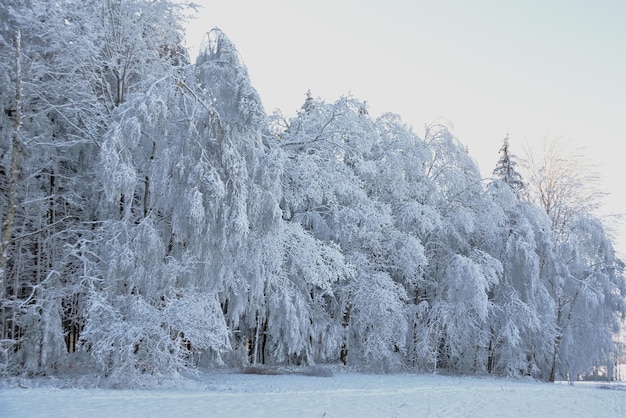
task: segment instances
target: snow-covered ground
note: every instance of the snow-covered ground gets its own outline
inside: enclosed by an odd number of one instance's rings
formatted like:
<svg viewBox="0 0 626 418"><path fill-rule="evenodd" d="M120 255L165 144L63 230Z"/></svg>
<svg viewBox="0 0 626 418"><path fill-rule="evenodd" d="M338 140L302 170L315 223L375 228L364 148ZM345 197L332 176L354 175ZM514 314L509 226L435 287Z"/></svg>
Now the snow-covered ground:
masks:
<svg viewBox="0 0 626 418"><path fill-rule="evenodd" d="M626 387L619 384L605 385L600 384L575 386L489 378L454 377L433 375L399 374L376 375L339 372L330 377L297 375L260 375L242 374L235 371L221 371L204 374L173 389L152 389L122 390L57 388L26 382L20 387L8 387L0 390L0 417L258 417L542 417L626 417Z"/></svg>

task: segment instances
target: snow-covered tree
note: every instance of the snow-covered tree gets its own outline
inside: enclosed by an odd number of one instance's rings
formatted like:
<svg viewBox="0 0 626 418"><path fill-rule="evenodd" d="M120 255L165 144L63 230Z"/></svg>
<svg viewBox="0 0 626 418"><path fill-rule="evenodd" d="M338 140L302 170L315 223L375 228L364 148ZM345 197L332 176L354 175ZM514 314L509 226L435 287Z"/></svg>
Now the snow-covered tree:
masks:
<svg viewBox="0 0 626 418"><path fill-rule="evenodd" d="M488 187L488 191L502 212L496 227L500 238L493 250L501 261L503 267L500 281L490 294L490 300L494 305L489 322L491 338L489 345L489 356L488 371L516 376L527 375L546 379L549 368L549 357L555 333L554 301L549 294L549 290L542 274L542 267L554 260L550 257L553 246L548 219L543 212L530 204L521 200L515 190L502 180L495 180Z"/></svg>
<svg viewBox="0 0 626 418"><path fill-rule="evenodd" d="M510 153L509 139L508 134L503 141L503 144L500 150L500 158L493 173L496 177L501 179L513 189L518 195L524 190L525 186L522 176L519 172L516 167L518 164L516 156Z"/></svg>
<svg viewBox="0 0 626 418"><path fill-rule="evenodd" d="M580 214L593 214L595 210L599 208L603 194L598 186L599 177L590 163L580 152L570 149L563 138L556 138L549 140L544 140L541 150L537 153L527 149L528 171L527 177L530 200L535 204L545 210L552 222L552 228L560 240L567 240L571 227L576 224L574 218Z"/></svg>
<svg viewBox="0 0 626 418"><path fill-rule="evenodd" d="M308 94L304 104L291 119L277 114L268 118L235 45L217 28L208 33L192 66L182 45L183 8L179 2L138 0L53 1L0 3L0 210L2 225L0 247L0 374L60 373L66 366L95 368L112 383L131 384L149 375L161 379L189 367L222 365L343 363L377 371L407 367L429 371L440 368L459 373L492 373L550 379L581 376L595 366L606 364L618 315L625 312L623 268L602 225L593 214L596 194L585 189L587 178L569 170L562 154L531 166L526 191L505 138L493 180L486 184L464 146L443 126L428 126L422 140L396 115L386 113L375 119L368 114L366 103L349 96L327 103Z"/></svg>
<svg viewBox="0 0 626 418"><path fill-rule="evenodd" d="M555 274L547 278L555 305L556 329L549 380L553 381L558 377L576 379L597 365L608 365L610 361L613 337L619 332L619 318L624 316L625 308L624 297L626 286L623 262L616 257L615 251L601 222L591 215L577 214L571 221L572 229L568 241L558 243L555 249L555 253L559 260Z"/></svg>
<svg viewBox="0 0 626 418"><path fill-rule="evenodd" d="M21 84L20 100L5 102L3 115L21 119L18 153L3 152L3 163L13 156L20 154L19 176L13 176L12 186L15 192L7 195L17 203L12 230L3 229L11 238L8 249L2 319L4 340L13 341L15 368L27 373L48 372L63 363L63 352L74 350L78 323L76 294L81 292L84 254L82 247L91 234L94 208L93 190L89 180L93 177L90 165L95 153L97 137L102 131L101 107L91 88L88 63L92 62L91 35L81 21L88 18L87 8L72 2L16 2L2 5L2 14L7 16L2 34L2 61L11 64L3 58L15 56L18 48L11 40L20 32L20 66L6 68L12 85ZM74 45L73 55L67 54L67 44ZM3 96L11 92L2 89Z"/></svg>
<svg viewBox="0 0 626 418"><path fill-rule="evenodd" d="M94 250L101 260L94 273L100 280L90 291L86 314L86 324L81 336L81 344L95 359L100 368L116 380L132 379L141 374L173 373L185 365L195 364L202 353L218 354L229 348L227 329L217 294L218 286L207 276L209 252L207 238L224 186L213 163L207 159L214 130L219 123L202 92L195 90L193 75L183 59L172 60L171 55L161 56L163 46L176 50L177 26L170 21L174 9L161 2L155 6L134 4L145 18L135 22L137 12L115 11L112 16L125 17L124 30L129 38L122 37L120 42L132 42L127 48L135 48L140 41L145 42L141 51L133 55L138 60L127 62L136 75L121 85L115 96L120 100L111 100L111 120L100 147L97 179L102 188L101 202L98 213L97 246ZM147 317L152 317L153 327L141 326ZM146 38L133 41L138 34Z"/></svg>
<svg viewBox="0 0 626 418"><path fill-rule="evenodd" d="M196 63L195 73L200 86L214 110L213 132L206 157L212 163L223 186L222 197L207 235L202 238L207 242L211 257L208 263L210 279L215 281L227 324L231 330L231 345L236 352L229 357L231 362L245 363L312 362L329 358L333 351L338 352L341 339L338 325L333 322L329 308L333 295L332 284L348 273L342 256L335 246L327 245L304 230L300 224L287 222L280 206L283 193L280 180L285 168L286 154L269 136L267 119L258 95L251 85L245 67L235 47L221 31L215 29L208 33Z"/></svg>
<svg viewBox="0 0 626 418"><path fill-rule="evenodd" d="M422 239L428 260L421 300L417 307L418 321L414 328L421 341L416 344L423 362L417 362L421 367L430 369L440 367L466 372L480 370L484 367L488 343L485 328L490 307L489 294L496 282L501 266L498 260L489 252L495 239L493 225L497 215L494 211L494 206L484 193L476 164L455 137L444 126L430 126L424 138L431 154L423 166L426 177L432 185L426 201L437 215L437 221L432 229L423 235Z"/></svg>
<svg viewBox="0 0 626 418"><path fill-rule="evenodd" d="M393 368L400 364L405 350L407 326L405 308L407 295L402 280L414 280L418 273L422 248L419 242L395 228L390 206L372 196L374 184L367 184L384 162L375 160L382 142L374 121L363 110L365 105L351 98L342 98L330 105L314 98L309 94L304 105L296 117L289 121L280 136L279 143L287 154L283 183L285 188L282 206L287 219L298 223L328 245L338 245L347 261L355 269L353 274L340 280L336 285L337 311L332 313L334 318L339 318L344 328L344 339L341 359L350 364L375 368ZM382 304L377 297L383 298L386 302Z"/></svg>
<svg viewBox="0 0 626 418"><path fill-rule="evenodd" d="M542 154L529 152L529 187L532 201L544 211L550 220L554 243L551 249L553 262L543 264L546 271L544 277L554 302L555 334L552 350L549 380L555 380L557 376L575 378L592 366L591 362L607 363L611 338L617 327L614 316L624 313L623 297L624 287L623 262L617 259L608 234L593 211L598 208L602 194L597 187L598 177L581 155L569 151L563 140L556 139L545 143Z"/></svg>

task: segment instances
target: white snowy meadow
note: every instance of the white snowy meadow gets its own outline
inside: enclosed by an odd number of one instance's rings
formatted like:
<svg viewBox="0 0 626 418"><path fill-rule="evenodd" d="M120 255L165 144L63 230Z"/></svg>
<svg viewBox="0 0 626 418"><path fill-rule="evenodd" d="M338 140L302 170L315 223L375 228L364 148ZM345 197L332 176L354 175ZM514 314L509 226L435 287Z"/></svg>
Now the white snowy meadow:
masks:
<svg viewBox="0 0 626 418"><path fill-rule="evenodd" d="M461 142L445 126L429 125L421 137L391 112L372 118L365 103L349 95L329 102L310 94L293 116L267 115L236 48L220 29L209 30L194 64L182 44L185 6L165 0L13 1L0 2L0 237L0 375L8 382L1 394L18 402L22 393L42 396L39 408L75 393L118 400L128 408L146 406L156 393L8 388L18 381L27 387L42 378L58 379L59 386L81 382L68 376L97 376L98 387L133 388L192 369L308 366L343 363L349 370L506 377L547 381L615 378L622 351L616 339L626 310L624 263L616 257L611 238L595 211L599 198L581 164L557 146L522 170L505 137L491 177L485 179ZM314 392L333 385L353 403L360 398L372 408L390 408L386 397L410 408L428 408L428 404L403 402L425 386L442 387L431 396L461 396L461 411L473 413L451 381L466 389L470 401L510 384L515 390L614 399L613 393L499 380L407 375L339 375L331 379L273 376L256 377L214 372L206 399L227 398L222 381L232 382L234 407L248 393L266 408L283 396L304 398L287 387L319 383ZM162 395L183 407L190 407L182 391ZM263 392L272 381L282 390Z"/></svg>
<svg viewBox="0 0 626 418"><path fill-rule="evenodd" d="M608 383L583 386L574 386L505 379L440 376L436 375L339 373L331 377L292 375L252 375L223 371L206 374L175 389L125 390L54 388L17 388L0 390L0 416L41 417L169 417L173 416L266 417L505 417L623 417L626 413L626 387Z"/></svg>

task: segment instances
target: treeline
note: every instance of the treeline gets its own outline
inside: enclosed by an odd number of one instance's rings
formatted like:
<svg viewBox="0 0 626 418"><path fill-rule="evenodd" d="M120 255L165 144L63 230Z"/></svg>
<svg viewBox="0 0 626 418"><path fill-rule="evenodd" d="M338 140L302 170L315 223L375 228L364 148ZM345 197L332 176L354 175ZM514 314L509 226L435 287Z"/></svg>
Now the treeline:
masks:
<svg viewBox="0 0 626 418"><path fill-rule="evenodd" d="M167 375L188 367L341 362L358 368L382 371L401 369L536 377L540 379L574 378L613 364L613 338L625 309L623 267L601 222L583 206L568 205L565 188L545 189L553 208L532 197L505 142L492 180L485 180L461 143L444 126L429 126L421 139L393 113L371 118L364 103L348 96L329 104L310 95L294 117L267 116L236 49L217 28L208 34L194 65L182 45L185 9L175 2L138 0L3 1L0 5L0 205L2 232L0 264L0 375L66 374L70 369L94 370L116 382L131 382L145 375Z"/></svg>

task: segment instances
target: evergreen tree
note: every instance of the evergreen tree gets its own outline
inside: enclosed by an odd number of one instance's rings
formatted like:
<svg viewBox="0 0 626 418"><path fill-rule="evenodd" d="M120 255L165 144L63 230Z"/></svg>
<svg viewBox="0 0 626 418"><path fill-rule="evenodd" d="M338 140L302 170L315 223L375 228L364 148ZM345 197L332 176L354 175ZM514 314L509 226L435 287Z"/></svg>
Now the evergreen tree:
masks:
<svg viewBox="0 0 626 418"><path fill-rule="evenodd" d="M523 179L520 173L518 172L516 167L518 164L516 156L510 153L509 146L509 137L508 134L503 141L503 144L500 150L500 158L493 173L496 177L501 179L513 189L518 195L522 193L525 187Z"/></svg>

